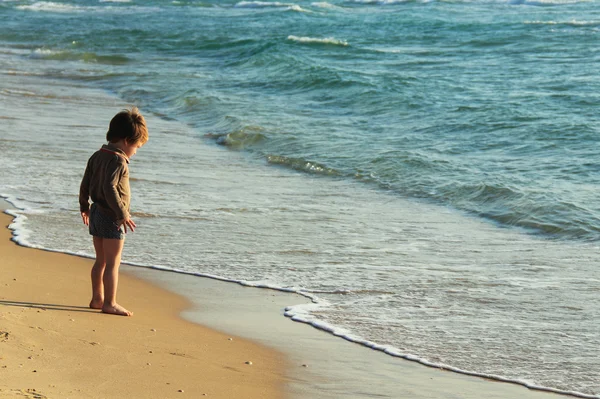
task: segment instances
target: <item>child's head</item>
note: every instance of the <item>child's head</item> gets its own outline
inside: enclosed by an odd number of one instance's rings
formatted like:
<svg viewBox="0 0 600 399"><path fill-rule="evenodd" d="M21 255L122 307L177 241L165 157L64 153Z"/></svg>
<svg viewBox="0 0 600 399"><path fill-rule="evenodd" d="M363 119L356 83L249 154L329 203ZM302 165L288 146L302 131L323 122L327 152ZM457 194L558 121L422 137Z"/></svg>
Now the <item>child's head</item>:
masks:
<svg viewBox="0 0 600 399"><path fill-rule="evenodd" d="M129 109L123 110L114 116L110 122L109 129L106 135L107 142L114 143L124 140L130 144L137 144L140 146L144 144L148 141L148 131L146 126L146 122L136 106Z"/></svg>

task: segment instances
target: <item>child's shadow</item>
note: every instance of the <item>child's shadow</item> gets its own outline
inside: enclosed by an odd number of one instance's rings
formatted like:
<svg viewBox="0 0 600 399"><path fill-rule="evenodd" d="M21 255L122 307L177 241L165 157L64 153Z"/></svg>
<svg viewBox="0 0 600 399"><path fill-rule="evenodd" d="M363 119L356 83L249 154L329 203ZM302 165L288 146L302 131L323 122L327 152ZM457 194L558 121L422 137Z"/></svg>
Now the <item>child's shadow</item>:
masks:
<svg viewBox="0 0 600 399"><path fill-rule="evenodd" d="M19 301L0 300L0 305L12 306L19 307L26 307L39 309L44 310L55 310L75 312L99 312L95 310L88 307L68 305L55 304L35 303Z"/></svg>

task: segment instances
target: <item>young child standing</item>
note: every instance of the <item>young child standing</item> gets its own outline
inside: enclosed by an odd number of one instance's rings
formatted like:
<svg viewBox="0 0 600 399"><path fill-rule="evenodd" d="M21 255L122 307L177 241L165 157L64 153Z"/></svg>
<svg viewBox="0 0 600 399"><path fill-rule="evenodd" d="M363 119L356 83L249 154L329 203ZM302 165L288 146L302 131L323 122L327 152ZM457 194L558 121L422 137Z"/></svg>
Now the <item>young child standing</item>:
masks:
<svg viewBox="0 0 600 399"><path fill-rule="evenodd" d="M136 107L115 114L111 121L106 136L108 144L104 145L89 158L80 187L79 199L81 216L85 225L89 226L89 232L93 237L96 259L91 272L92 290L92 299L89 306L94 309L100 309L105 313L128 316L134 314L116 303L118 275L125 235L129 229L134 232L136 225L130 217L130 193L128 165L132 156L136 154L137 149L148 141L148 132L144 118ZM89 201L90 197L92 201L91 208Z"/></svg>

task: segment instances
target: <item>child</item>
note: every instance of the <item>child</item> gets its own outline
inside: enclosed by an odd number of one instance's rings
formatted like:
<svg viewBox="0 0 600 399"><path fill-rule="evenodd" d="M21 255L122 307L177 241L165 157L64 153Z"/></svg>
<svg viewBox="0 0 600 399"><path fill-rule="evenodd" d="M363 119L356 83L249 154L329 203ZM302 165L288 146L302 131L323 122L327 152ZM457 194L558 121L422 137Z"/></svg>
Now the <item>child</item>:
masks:
<svg viewBox="0 0 600 399"><path fill-rule="evenodd" d="M136 154L137 149L147 142L148 134L145 119L135 106L130 109L120 112L111 120L106 137L108 143L90 157L81 183L79 197L81 216L85 225L89 226L89 232L93 237L96 259L91 272L92 288L92 299L89 306L94 309L100 309L105 313L128 316L134 314L116 303L119 269L125 234L129 228L133 232L136 226L129 213L130 193L128 165L131 157ZM92 201L91 209L89 201L90 196Z"/></svg>

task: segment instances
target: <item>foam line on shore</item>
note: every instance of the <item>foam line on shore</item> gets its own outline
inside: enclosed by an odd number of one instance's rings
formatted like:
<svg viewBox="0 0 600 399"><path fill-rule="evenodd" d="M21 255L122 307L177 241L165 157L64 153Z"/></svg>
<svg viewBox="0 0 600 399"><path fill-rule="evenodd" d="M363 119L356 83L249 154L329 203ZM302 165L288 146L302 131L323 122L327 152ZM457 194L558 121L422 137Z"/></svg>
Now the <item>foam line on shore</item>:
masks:
<svg viewBox="0 0 600 399"><path fill-rule="evenodd" d="M254 283L243 280L238 280L211 274L194 272L157 265L151 265L132 262L122 262L126 265L211 279L225 282L234 283L247 287L261 288L284 292L297 294L309 299L310 303L287 306L283 314L293 321L309 325L317 329L346 340L386 354L391 356L418 363L428 367L449 371L464 375L483 378L506 383L520 385L533 390L588 399L600 399L599 395L590 395L579 392L562 390L540 386L523 380L511 379L496 375L465 370L441 363L436 363L412 354L403 353L398 348L388 345L382 345L365 339L352 333L345 329L337 327L329 323L318 320L311 316L311 312L320 308L329 306L328 301L318 297L315 293L333 294L339 292L321 291L311 291L293 287L282 287L265 283ZM12 234L11 240L20 246L93 259L93 255L64 251L33 245L28 240L27 230L23 227L23 223L27 218L22 212L34 212L34 210L18 206L19 200L0 193L0 197L17 209L5 209L4 212L14 218L12 223L8 226Z"/></svg>
<svg viewBox="0 0 600 399"><path fill-rule="evenodd" d="M299 307L310 307L311 303L287 307L285 315L294 321L308 324L318 329L349 341L384 353L388 355L419 363L423 365L464 375L483 378L505 383L520 385L532 390L589 399L598 399L600 396L596 395L590 395L574 391L567 391L551 388L541 386L522 380L509 379L501 376L476 372L465 370L440 363L435 363L411 354L406 354L391 346L378 344L374 342L366 340L354 335L350 334L347 330L334 327L328 323L302 318L293 312Z"/></svg>

